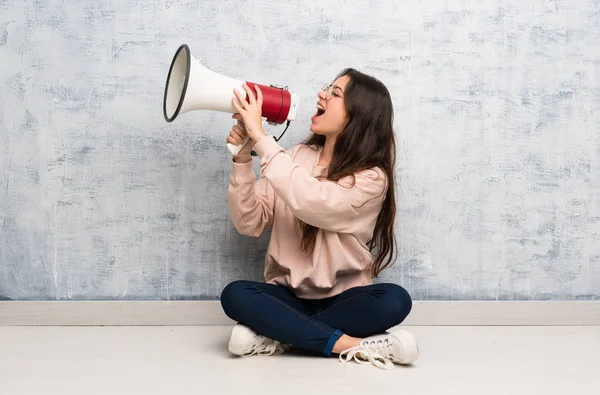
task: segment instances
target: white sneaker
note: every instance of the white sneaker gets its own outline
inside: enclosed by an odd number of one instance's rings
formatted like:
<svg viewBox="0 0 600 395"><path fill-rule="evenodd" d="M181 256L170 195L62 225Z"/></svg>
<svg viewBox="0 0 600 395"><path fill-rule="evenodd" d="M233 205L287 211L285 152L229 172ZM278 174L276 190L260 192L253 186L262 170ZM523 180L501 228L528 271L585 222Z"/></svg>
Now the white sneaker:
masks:
<svg viewBox="0 0 600 395"><path fill-rule="evenodd" d="M231 353L240 356L267 355L280 354L287 350L287 346L282 345L281 343L260 335L244 325L236 324L233 329L230 338L228 348Z"/></svg>
<svg viewBox="0 0 600 395"><path fill-rule="evenodd" d="M394 368L394 363L399 364L410 364L418 358L419 354L418 346L414 337L411 333L402 329L393 332L364 338L359 345L343 351L339 356L340 361L344 362L348 362L354 359L357 362L365 364L370 363L380 368L389 370Z"/></svg>

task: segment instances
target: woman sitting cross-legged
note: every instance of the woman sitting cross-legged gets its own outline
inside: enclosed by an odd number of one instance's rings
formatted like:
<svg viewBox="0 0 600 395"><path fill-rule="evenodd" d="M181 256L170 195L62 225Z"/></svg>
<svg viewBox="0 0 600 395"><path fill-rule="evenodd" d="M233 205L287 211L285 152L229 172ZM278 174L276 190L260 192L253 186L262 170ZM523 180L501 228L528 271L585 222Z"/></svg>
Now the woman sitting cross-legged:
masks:
<svg viewBox="0 0 600 395"><path fill-rule="evenodd" d="M409 364L418 358L419 350L413 335L404 329L389 330L403 322L411 310L412 301L408 291L396 284L374 284L372 280L393 263L395 248L394 225L396 211L394 190L395 144L392 101L387 89L378 79L348 68L318 94L317 111L311 122L312 135L303 143L287 151L263 131L261 118L262 94L258 87L256 94L244 84L245 93L234 90L233 103L238 112L233 116L238 120L227 139L228 143L240 145L248 135L249 141L233 160L228 192L228 205L234 225L240 233L257 237L270 227L271 231L264 272L266 283L236 280L222 290L221 303L226 315L238 323L233 329L229 343L230 352L240 356L282 353L291 346L327 355L338 354L341 361L371 363L382 368L392 368L395 364ZM260 176L257 181L252 166L251 150L256 152L260 160Z"/></svg>

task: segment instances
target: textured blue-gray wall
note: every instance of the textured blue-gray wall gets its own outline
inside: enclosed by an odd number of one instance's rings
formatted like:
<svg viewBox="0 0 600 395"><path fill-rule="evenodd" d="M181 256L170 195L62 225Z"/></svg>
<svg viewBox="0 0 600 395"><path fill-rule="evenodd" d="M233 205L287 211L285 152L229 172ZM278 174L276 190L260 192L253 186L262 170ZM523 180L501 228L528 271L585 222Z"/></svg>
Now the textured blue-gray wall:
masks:
<svg viewBox="0 0 600 395"><path fill-rule="evenodd" d="M268 235L255 239L237 235L226 210L226 189L230 157L223 141L232 121L227 113L191 112L170 125L163 120L161 110L164 81L175 48L188 42L195 56L209 68L226 75L268 84L287 85L302 97L300 114L281 142L288 148L305 138L319 87L348 65L380 77L390 88L395 104L398 145L399 261L381 279L404 284L417 299L585 299L600 298L600 4L599 0L362 1L280 0L186 1L164 0L0 0L0 299L149 299L216 298L227 281L244 278L260 280ZM276 135L283 129L270 126Z"/></svg>

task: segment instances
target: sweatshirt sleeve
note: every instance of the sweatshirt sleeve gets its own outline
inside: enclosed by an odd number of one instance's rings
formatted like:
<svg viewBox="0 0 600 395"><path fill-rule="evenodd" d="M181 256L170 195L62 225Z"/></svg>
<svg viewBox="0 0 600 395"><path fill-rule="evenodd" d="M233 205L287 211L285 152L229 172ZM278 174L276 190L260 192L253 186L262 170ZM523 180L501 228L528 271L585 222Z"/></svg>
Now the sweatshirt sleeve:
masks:
<svg viewBox="0 0 600 395"><path fill-rule="evenodd" d="M264 231L272 225L275 200L275 193L266 177L262 176L257 180L253 168L252 161L245 163L237 163L232 161L232 167L229 179L228 194L228 207L231 218L236 230L242 234L255 237L259 237ZM283 153L291 160L297 150L297 146Z"/></svg>
<svg viewBox="0 0 600 395"><path fill-rule="evenodd" d="M355 230L354 223L364 215L377 216L387 192L387 179L384 172L378 168L367 169L354 174L354 183L351 177L343 179L337 182L326 180L321 181L312 176L306 169L293 162L292 160L272 137L268 136L259 141L254 148L260 158L261 168L261 176L268 180L276 195L283 200L297 218L309 224L322 229L337 232L350 232Z"/></svg>
<svg viewBox="0 0 600 395"><path fill-rule="evenodd" d="M260 177L257 181L251 162L245 163L240 163L232 162L232 170L229 178L228 197L228 206L231 218L236 229L242 234L255 237L259 237L268 227L272 225L274 200L274 191L268 184L266 178Z"/></svg>

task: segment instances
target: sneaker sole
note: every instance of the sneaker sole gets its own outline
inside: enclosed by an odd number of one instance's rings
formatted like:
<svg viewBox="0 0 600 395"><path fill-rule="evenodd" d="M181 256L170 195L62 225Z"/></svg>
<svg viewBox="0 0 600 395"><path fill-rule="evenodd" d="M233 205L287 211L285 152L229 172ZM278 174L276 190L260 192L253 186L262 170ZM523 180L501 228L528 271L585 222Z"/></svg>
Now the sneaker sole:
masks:
<svg viewBox="0 0 600 395"><path fill-rule="evenodd" d="M244 346L247 342L248 337L252 339L255 335L250 329L242 325L237 324L234 327L230 336L228 347L229 350L232 354L240 356L245 356L245 351Z"/></svg>
<svg viewBox="0 0 600 395"><path fill-rule="evenodd" d="M400 328L392 333L398 339L402 345L403 351L403 360L397 359L393 361L399 364L409 364L415 361L419 356L419 350L418 345L414 336L409 332Z"/></svg>

